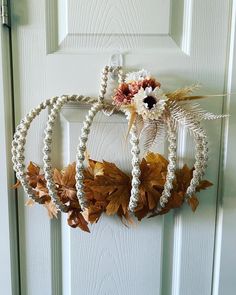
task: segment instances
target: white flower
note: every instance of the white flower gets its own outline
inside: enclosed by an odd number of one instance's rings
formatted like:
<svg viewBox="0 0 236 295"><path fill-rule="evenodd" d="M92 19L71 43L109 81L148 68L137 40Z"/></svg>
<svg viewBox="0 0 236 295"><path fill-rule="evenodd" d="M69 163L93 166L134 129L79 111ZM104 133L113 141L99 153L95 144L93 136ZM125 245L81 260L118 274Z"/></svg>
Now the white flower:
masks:
<svg viewBox="0 0 236 295"><path fill-rule="evenodd" d="M126 77L125 82L128 83L135 81L141 81L149 77L150 77L150 73L147 71L143 69L137 72L131 72L126 74Z"/></svg>
<svg viewBox="0 0 236 295"><path fill-rule="evenodd" d="M138 114L142 115L144 119L148 119L155 120L159 118L162 114L164 110L166 105L167 97L159 87L156 87L153 91L151 87L146 87L145 89L141 88L138 93L134 95L133 100L134 103Z"/></svg>

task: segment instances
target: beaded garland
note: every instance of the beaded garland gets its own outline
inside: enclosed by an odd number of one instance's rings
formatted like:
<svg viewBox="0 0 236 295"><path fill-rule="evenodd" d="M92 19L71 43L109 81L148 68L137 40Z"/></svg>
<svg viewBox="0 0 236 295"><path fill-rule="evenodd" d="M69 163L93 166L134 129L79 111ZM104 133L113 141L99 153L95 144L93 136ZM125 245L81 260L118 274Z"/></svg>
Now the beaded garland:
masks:
<svg viewBox="0 0 236 295"><path fill-rule="evenodd" d="M110 67L106 66L102 72L101 87L99 94L98 99L78 95L55 97L47 100L41 103L29 112L16 128L12 144L12 157L13 167L16 173L17 178L21 184L26 194L35 201L39 202L32 188L28 183L24 160L25 160L24 153L27 133L33 120L40 114L42 110L49 108L49 115L45 130L43 153L43 168L48 194L59 212L69 212L69 207L59 198L53 176L53 169L51 161L53 127L56 119L61 110L64 105L71 102L92 104L83 124L76 155L76 172L75 176L77 197L81 210L84 211L87 206L84 190L84 166L85 154L88 138L94 117L100 110L111 115L115 112L119 112L125 114L129 123L129 129L132 159L132 176L130 198L128 208L130 212L134 212L139 200L140 174L140 161L139 157L140 153L139 141L142 136L148 137L144 145L147 152L161 135L165 134L168 142L168 161L165 184L155 211L158 214L167 204L173 189L173 183L176 177L177 161L176 149L177 125L181 124L185 126L190 130L195 142L195 160L192 178L185 194L185 201L193 196L205 172L207 165L208 156L207 137L206 133L201 126L201 121L217 119L224 117L223 115L216 115L205 111L195 104L189 104L190 101L205 97L191 95L195 87L186 87L167 94L163 93L160 83L153 78L144 70L137 72L124 75L121 67ZM104 98L106 93L109 73L118 73L119 85L115 92L112 104L105 102ZM152 131L152 137L148 136ZM112 110L107 112L108 108Z"/></svg>

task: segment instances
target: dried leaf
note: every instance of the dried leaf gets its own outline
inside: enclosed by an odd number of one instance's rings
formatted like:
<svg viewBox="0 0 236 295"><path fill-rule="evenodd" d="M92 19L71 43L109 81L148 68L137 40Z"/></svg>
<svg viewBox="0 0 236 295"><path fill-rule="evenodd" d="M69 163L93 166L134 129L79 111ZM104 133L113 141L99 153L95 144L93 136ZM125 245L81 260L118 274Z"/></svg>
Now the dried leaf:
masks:
<svg viewBox="0 0 236 295"><path fill-rule="evenodd" d="M55 205L52 201L48 201L50 202L44 202L46 203L42 205L47 209L49 218L52 219L54 217L56 217L57 219L58 210Z"/></svg>
<svg viewBox="0 0 236 295"><path fill-rule="evenodd" d="M63 203L66 203L70 201L75 201L76 199L76 191L75 186L76 182L75 177L76 172L75 163L69 164L66 168L61 171L54 169L54 171L53 178L56 184L57 184L58 192Z"/></svg>
<svg viewBox="0 0 236 295"><path fill-rule="evenodd" d="M11 187L14 189L16 189L20 187L21 185L21 183L18 179L17 182Z"/></svg>
<svg viewBox="0 0 236 295"><path fill-rule="evenodd" d="M27 206L32 207L35 203L35 201L33 199L29 198L25 201L25 206Z"/></svg>
<svg viewBox="0 0 236 295"><path fill-rule="evenodd" d="M135 216L140 220L145 217L148 213L156 208L162 192L164 186L166 173L166 167L163 163L162 157L154 157L154 154L150 153L148 157L153 161L147 162L144 158L140 165L141 172L140 181L141 181L140 188L140 193L138 205L135 211ZM158 160L161 159L161 161Z"/></svg>
<svg viewBox="0 0 236 295"><path fill-rule="evenodd" d="M130 181L130 177L128 176L119 169L115 164L109 163L104 161L104 175L98 176L96 177L100 177L105 182L109 189L107 200L109 200L110 201L106 208L106 214L109 215L113 215L118 212L119 208L122 209L123 215L124 215L128 212L127 209L130 197L131 185Z"/></svg>
<svg viewBox="0 0 236 295"><path fill-rule="evenodd" d="M74 187L76 182L75 178L76 170L75 165L76 167L75 162L73 163L68 165L65 170L62 171L62 184L65 186L73 188Z"/></svg>
<svg viewBox="0 0 236 295"><path fill-rule="evenodd" d="M61 172L57 169L54 169L53 176L54 182L59 185L63 185Z"/></svg>
<svg viewBox="0 0 236 295"><path fill-rule="evenodd" d="M78 227L84 231L89 232L90 232L89 228L88 227L88 223L84 218L80 211L81 210L73 210L68 213L68 223L71 227L75 228Z"/></svg>
<svg viewBox="0 0 236 295"><path fill-rule="evenodd" d="M73 163L61 171L54 169L54 180L56 184L58 195L62 202L67 204L70 209L68 216L68 224L73 227L79 227L83 230L89 232L88 223L96 223L104 212L108 215L112 215L117 214L126 226L133 222L127 208L130 200L131 181L130 177L120 170L115 164L104 161L99 162L88 159L88 166L84 171L84 187L85 195L88 206L87 212L82 212L76 195L75 182L75 163ZM185 194L193 175L193 170L186 165L176 171L176 179L174 182L174 186L165 208L157 214L155 210L164 187L166 177L168 162L161 154L148 153L141 163L140 192L137 208L135 210L135 216L140 220L146 216L151 217L158 215L165 214L171 209L181 207L184 201ZM49 196L44 175L40 175L40 167L31 162L29 166L28 177L38 203L43 204L47 209L50 218L57 217L57 209ZM197 198L193 195L188 201L189 206L195 211L199 202ZM197 187L197 191L205 189L213 184L206 180L202 180ZM30 199L26 201L26 205L31 206L35 203ZM19 187L19 183L15 186Z"/></svg>
<svg viewBox="0 0 236 295"><path fill-rule="evenodd" d="M202 190L204 190L213 185L214 184L207 180L203 180L201 181L200 182L198 186L197 185L196 191L199 192Z"/></svg>
<svg viewBox="0 0 236 295"><path fill-rule="evenodd" d="M161 165L162 167L162 171L167 170L168 160L167 160L161 155L157 153L149 152L151 153L148 153L145 157L145 158L148 163L158 164L157 163Z"/></svg>
<svg viewBox="0 0 236 295"><path fill-rule="evenodd" d="M38 181L43 180L44 180L44 176L39 174L40 172L40 167L36 164L32 162L31 161L27 168L27 179L29 183L29 185L33 188L35 188L37 185Z"/></svg>
<svg viewBox="0 0 236 295"><path fill-rule="evenodd" d="M137 136L140 137L140 135L144 126L144 121L142 115L137 115L135 123L137 132Z"/></svg>
<svg viewBox="0 0 236 295"><path fill-rule="evenodd" d="M102 214L102 213L106 211L106 207L108 203L107 201L97 201L95 204L91 204L88 209L88 221L92 224L98 221Z"/></svg>
<svg viewBox="0 0 236 295"><path fill-rule="evenodd" d="M136 120L137 116L136 108L134 104L129 104L131 105L126 105L122 107L127 113L129 113L128 119L129 117L128 127L127 136L128 136L132 127Z"/></svg>
<svg viewBox="0 0 236 295"><path fill-rule="evenodd" d="M37 185L34 191L34 193L37 198L38 203L43 204L50 201L51 199L49 195L48 194L48 188L47 190L45 181L44 181L41 180L37 182Z"/></svg>
<svg viewBox="0 0 236 295"><path fill-rule="evenodd" d="M191 196L193 197L188 198L188 204L191 208L194 213L197 208L199 204L199 202L196 196Z"/></svg>
<svg viewBox="0 0 236 295"><path fill-rule="evenodd" d="M188 99L189 99L189 97L194 91L199 89L201 87L197 84L194 85L178 89L171 93L166 94L167 96L170 100L181 101Z"/></svg>

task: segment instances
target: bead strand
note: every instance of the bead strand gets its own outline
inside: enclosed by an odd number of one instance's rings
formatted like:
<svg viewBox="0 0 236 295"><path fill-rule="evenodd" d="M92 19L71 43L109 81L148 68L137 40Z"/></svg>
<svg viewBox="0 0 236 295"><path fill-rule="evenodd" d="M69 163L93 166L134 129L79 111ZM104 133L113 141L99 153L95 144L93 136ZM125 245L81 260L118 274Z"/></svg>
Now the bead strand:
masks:
<svg viewBox="0 0 236 295"><path fill-rule="evenodd" d="M120 84L124 82L125 78L125 76L124 76L122 67L118 66L120 67L117 67L118 73L118 83Z"/></svg>
<svg viewBox="0 0 236 295"><path fill-rule="evenodd" d="M71 96L61 96L52 106L52 108L49 114L48 119L46 126L44 139L43 154L43 161L44 165L43 168L47 187L49 195L55 204L58 210L65 212L69 211L68 210L67 206L62 203L57 193L56 185L53 180L52 164L51 157L52 135L53 128L57 117L62 107L66 104L70 102L81 102L90 103L95 101L89 97L73 95Z"/></svg>
<svg viewBox="0 0 236 295"><path fill-rule="evenodd" d="M195 149L195 159L193 175L189 186L186 191L185 200L187 200L192 197L195 193L198 186L202 178L205 173L205 170L207 166L208 156L208 146L207 137L205 132L201 127L201 134L203 135L199 135L199 133L194 133L194 138L196 146ZM198 123L199 128L200 127L200 123Z"/></svg>
<svg viewBox="0 0 236 295"><path fill-rule="evenodd" d="M29 186L27 178L27 174L25 170L25 165L24 161L25 159L24 155L26 139L27 134L29 129L32 122L40 113L43 110L47 107L52 105L56 101L58 97L54 97L51 99L49 99L39 104L37 107L32 109L25 117L16 128L16 131L13 138L12 145L12 155L13 169L15 170L17 179L20 181L23 188L26 194L31 198L37 202L39 202L38 198L35 195L33 190L31 186Z"/></svg>
<svg viewBox="0 0 236 295"><path fill-rule="evenodd" d="M84 163L85 156L84 154L86 149L86 145L88 140L88 136L90 132L90 128L94 118L98 111L102 110L104 106L104 100L107 88L108 74L109 72L113 72L115 68L106 66L103 70L102 72L101 83L101 87L99 92L98 101L98 102L93 105L86 116L85 120L83 123L83 125L79 139L79 144L77 148L76 161L76 174L75 176L76 182L77 198L81 208L84 211L86 207L86 202L84 194L84 186L83 182L84 178Z"/></svg>
<svg viewBox="0 0 236 295"><path fill-rule="evenodd" d="M131 195L128 208L129 208L129 211L134 212L134 211L137 206L138 201L139 197L139 190L140 180L139 178L141 173L139 159L140 150L139 147L139 139L137 135L137 129L135 124L133 124L133 125L130 132L131 133L131 137L130 141L132 148L131 147L132 161L132 184L131 182L132 187L131 191Z"/></svg>
<svg viewBox="0 0 236 295"><path fill-rule="evenodd" d="M166 205L171 195L171 191L173 188L173 182L175 178L175 173L177 165L177 157L176 152L177 148L176 141L177 140L176 136L176 132L170 122L169 120L167 123L167 138L169 143L168 152L169 150L168 156L169 164L168 162L166 180L164 186L164 188L162 194L160 198L158 207L155 212L160 212Z"/></svg>
<svg viewBox="0 0 236 295"><path fill-rule="evenodd" d="M24 160L25 160L24 153L27 134L32 122L45 108L50 107L57 101L58 97L54 97L41 102L37 107L32 109L25 117L16 128L12 143L12 157L13 169L15 170L17 179L20 181L23 188L26 194L36 202L40 202L40 200L36 197L32 188L28 183ZM87 97L86 97L81 100L88 103L93 103L97 100Z"/></svg>
<svg viewBox="0 0 236 295"><path fill-rule="evenodd" d="M76 161L76 177L75 175L76 182L77 198L81 207L83 211L86 207L86 201L85 201L83 188L84 188L83 182L84 176L83 171L84 173L84 166L83 162L85 158L84 154L86 149L86 145L88 140L88 136L90 132L90 128L94 118L97 113L101 108L102 110L102 104L103 103L99 102L95 104L94 104L89 111L83 124L82 130L81 131L81 135L79 139L79 144L77 148Z"/></svg>

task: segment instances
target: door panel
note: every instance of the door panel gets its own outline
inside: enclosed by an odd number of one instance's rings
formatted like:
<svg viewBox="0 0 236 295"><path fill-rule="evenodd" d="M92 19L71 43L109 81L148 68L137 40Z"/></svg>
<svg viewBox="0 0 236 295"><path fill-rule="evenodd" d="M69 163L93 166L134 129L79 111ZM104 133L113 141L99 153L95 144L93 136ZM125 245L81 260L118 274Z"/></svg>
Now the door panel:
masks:
<svg viewBox="0 0 236 295"><path fill-rule="evenodd" d="M56 95L77 93L93 96L98 94L100 72L114 51L119 50L124 54L125 65L130 69L146 68L159 79L165 90L170 90L197 82L202 84L202 93L224 93L225 69L227 65L227 43L230 0L171 0L128 1L120 0L98 1L92 0L44 1L32 0L18 1L12 0L13 28L14 87L16 111L16 123L32 107L36 105L43 99ZM22 294L156 294L207 295L211 294L214 250L216 208L220 146L221 122L208 123L205 126L209 135L211 154L206 177L214 183L214 187L200 194L200 207L194 215L187 206L166 216L145 220L128 228L121 224L117 218L103 218L91 230L91 235L76 229L70 229L66 224L66 217L52 221L48 219L45 210L39 206L25 209L23 193L19 194L20 241L22 258L21 265ZM123 141L127 126L123 119L115 116L110 118L105 117L101 114L95 120L89 142L89 151L92 158L114 161L123 169L130 170L130 158L129 145ZM54 163L59 168L75 160L75 152L81 125L87 109L78 107L65 106L56 126ZM42 165L42 139L47 113L45 112L33 125L27 141L26 162L31 160ZM180 130L178 141L178 152L180 165L185 162L192 163L194 145L186 130ZM222 113L222 98L210 98L200 104L212 112ZM164 152L164 147L159 147L159 152Z"/></svg>

